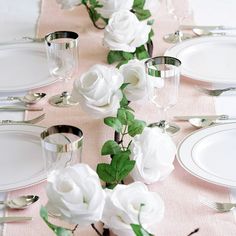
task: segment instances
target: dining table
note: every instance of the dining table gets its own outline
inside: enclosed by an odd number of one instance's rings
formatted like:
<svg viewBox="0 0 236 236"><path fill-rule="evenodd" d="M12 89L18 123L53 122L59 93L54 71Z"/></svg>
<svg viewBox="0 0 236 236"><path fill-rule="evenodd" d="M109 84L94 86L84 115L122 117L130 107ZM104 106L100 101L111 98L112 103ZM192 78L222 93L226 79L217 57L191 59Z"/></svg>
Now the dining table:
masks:
<svg viewBox="0 0 236 236"><path fill-rule="evenodd" d="M83 131L84 139L82 154L82 162L88 164L94 171L99 162L108 161L108 158L101 155L101 147L106 140L113 138L113 130L104 124L103 119L95 119L81 109L80 105L71 107L56 107L49 105L47 98L59 93L64 89L71 91L73 86L73 81L95 64L107 65L107 55L109 51L103 44L103 30L96 29L91 22L85 7L75 7L71 10L61 9L60 5L54 0L16 0L8 1L0 0L0 9L1 41L4 42L18 39L25 36L42 38L48 33L60 30L73 31L79 33L79 44L78 49L79 53L78 72L73 78L65 84L61 81L54 81L46 85L30 89L30 91L47 93L46 97L40 104L46 117L36 125L48 128L55 125L71 125L79 128ZM165 207L164 219L158 224L158 230L155 235L160 236L186 236L198 228L197 236L236 236L236 210L224 213L219 213L202 204L199 200L199 195L220 202L236 202L236 189L211 183L191 174L182 167L176 158L173 172L164 180L148 185L149 190L158 193L164 201ZM174 116L201 115L218 115L225 114L236 117L236 93L229 96L223 96L216 97L208 96L196 88L196 86L213 87L213 83L194 80L185 75L181 75L178 100L177 104L168 111L168 116L171 120ZM40 207L48 203L45 189L46 179L30 186L20 189L0 192L0 200L10 199L20 195L34 194L40 197L38 201L27 209L19 210L1 209L0 214L8 216L15 215L33 217L32 221L16 223L5 223L0 226L0 235L5 236L23 235L28 236L38 235L39 236L54 235L53 231L47 226L40 216ZM187 24L195 25L236 25L236 18L235 14L236 4L234 0L189 0L193 7L193 15ZM164 42L163 36L175 30L178 23L167 12L164 4L156 0L158 7L151 10L154 20L153 28L154 32L153 42L154 48L153 57L163 55L175 45ZM149 123L158 121L157 108L146 99L133 102L131 104L137 118ZM181 141L196 130L188 122L175 120L182 130L172 137L176 145L180 145ZM30 119L43 113L41 111L27 111L23 112L1 112L1 119ZM97 235L93 229L88 227L79 227L75 235L86 235L93 236ZM13 95L24 95L27 91L14 91ZM7 91L0 93L2 97L13 93ZM36 67L34 72L36 76L39 72ZM22 171L15 165L15 171ZM127 178L127 183L133 180ZM98 229L102 225L98 223Z"/></svg>

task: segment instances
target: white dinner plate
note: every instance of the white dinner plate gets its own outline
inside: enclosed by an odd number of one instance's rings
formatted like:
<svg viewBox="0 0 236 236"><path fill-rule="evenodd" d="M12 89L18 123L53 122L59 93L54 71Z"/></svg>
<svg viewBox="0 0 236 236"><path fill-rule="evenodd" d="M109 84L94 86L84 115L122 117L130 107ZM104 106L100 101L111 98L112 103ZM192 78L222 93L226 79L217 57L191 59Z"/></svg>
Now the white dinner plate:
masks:
<svg viewBox="0 0 236 236"><path fill-rule="evenodd" d="M236 187L236 126L235 122L230 124L225 124L209 127L195 132L191 134L182 141L178 148L177 158L182 167L190 173L195 176L201 179L214 184L227 187L234 188Z"/></svg>
<svg viewBox="0 0 236 236"><path fill-rule="evenodd" d="M236 46L236 37L228 36L224 36L216 37L211 36L207 37L200 37L187 40L177 44L166 51L165 54L166 56L170 56L178 58L182 62L181 71L182 75L186 76L193 80L223 84L232 84L236 83L236 68L235 64Z"/></svg>
<svg viewBox="0 0 236 236"><path fill-rule="evenodd" d="M44 127L29 125L1 125L0 128L0 191L3 192L10 191L23 188L34 185L43 181L46 177L46 172L44 168L44 163L41 146L40 133L45 129Z"/></svg>
<svg viewBox="0 0 236 236"><path fill-rule="evenodd" d="M47 60L44 43L17 43L19 44L0 45L0 92L11 92L26 91L48 85L56 81L57 79L49 75L49 70L47 64Z"/></svg>

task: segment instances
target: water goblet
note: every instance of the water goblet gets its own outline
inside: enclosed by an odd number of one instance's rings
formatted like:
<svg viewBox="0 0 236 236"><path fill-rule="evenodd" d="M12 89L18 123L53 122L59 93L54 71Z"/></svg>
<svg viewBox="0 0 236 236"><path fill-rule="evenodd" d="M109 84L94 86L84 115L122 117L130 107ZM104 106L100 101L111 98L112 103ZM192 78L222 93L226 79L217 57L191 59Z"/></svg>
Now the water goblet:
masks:
<svg viewBox="0 0 236 236"><path fill-rule="evenodd" d="M48 128L40 134L42 146L43 153L44 157L45 169L48 174L52 171L62 169L68 166L71 166L81 161L81 155L83 139L83 135L82 131L78 128L73 126L65 125L57 125Z"/></svg>
<svg viewBox="0 0 236 236"><path fill-rule="evenodd" d="M70 80L77 71L78 63L78 34L74 32L68 31L56 31L45 36L45 41L48 63L49 71L51 75L57 78L66 82ZM72 100L68 91L65 91L60 94L54 96L49 99L49 103L54 106L61 107L68 107L79 104Z"/></svg>
<svg viewBox="0 0 236 236"><path fill-rule="evenodd" d="M146 74L147 82L147 89L149 100L158 108L161 113L161 118L159 122L153 123L149 125L150 127L157 126L161 128L165 131L172 134L176 133L180 128L175 124L167 122L167 111L177 103L178 96L178 92L180 76L180 70L181 62L177 58L165 56L158 56L160 57L149 58L145 63Z"/></svg>
<svg viewBox="0 0 236 236"><path fill-rule="evenodd" d="M166 2L166 8L169 14L173 16L174 18L178 23L178 28L180 24L181 25L184 20L192 14L192 11L190 5L189 0L165 0ZM164 41L170 43L176 43L193 37L192 35L182 32L182 31L178 29L173 33L168 34L163 37Z"/></svg>

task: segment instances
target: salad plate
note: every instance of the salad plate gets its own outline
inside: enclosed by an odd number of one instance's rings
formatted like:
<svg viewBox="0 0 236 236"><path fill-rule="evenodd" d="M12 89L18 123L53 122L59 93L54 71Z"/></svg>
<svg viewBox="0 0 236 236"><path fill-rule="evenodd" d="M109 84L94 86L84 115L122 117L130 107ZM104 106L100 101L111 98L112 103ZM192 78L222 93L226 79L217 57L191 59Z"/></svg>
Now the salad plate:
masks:
<svg viewBox="0 0 236 236"><path fill-rule="evenodd" d="M205 37L199 37L187 40L179 43L167 50L165 53L166 56L170 56L178 58L182 63L181 70L181 74L193 80L205 82L210 82L216 84L236 84L236 68L235 64L236 46L236 37L230 36L209 36Z"/></svg>
<svg viewBox="0 0 236 236"><path fill-rule="evenodd" d="M0 92L11 92L28 91L32 89L39 88L50 84L56 82L57 79L49 75L49 71L47 63L47 58L45 49L44 44L40 43L34 43L29 42L25 43L5 44L0 44L0 70L1 74L0 79Z"/></svg>
<svg viewBox="0 0 236 236"><path fill-rule="evenodd" d="M233 188L236 188L236 158L235 154L236 140L236 123L229 124L225 124L213 126L203 129L197 131L191 134L184 139L179 145L177 154L177 158L181 166L187 171L198 178L217 185Z"/></svg>
<svg viewBox="0 0 236 236"><path fill-rule="evenodd" d="M1 152L0 159L0 192L5 192L23 188L37 184L46 179L46 173L42 151L41 144L40 133L46 128L32 125L27 125L0 125L0 148Z"/></svg>

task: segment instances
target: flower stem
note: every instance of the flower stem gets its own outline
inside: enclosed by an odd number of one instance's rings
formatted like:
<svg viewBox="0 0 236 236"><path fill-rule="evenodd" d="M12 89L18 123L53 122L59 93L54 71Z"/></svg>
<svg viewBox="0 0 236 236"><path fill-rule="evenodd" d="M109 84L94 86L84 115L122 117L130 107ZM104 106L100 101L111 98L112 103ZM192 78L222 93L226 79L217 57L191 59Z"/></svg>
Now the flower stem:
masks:
<svg viewBox="0 0 236 236"><path fill-rule="evenodd" d="M109 229L105 228L104 227L103 234L102 236L109 236L110 234L110 233Z"/></svg>
<svg viewBox="0 0 236 236"><path fill-rule="evenodd" d="M188 236L192 235L198 232L199 230L199 228L195 229L194 231L187 235Z"/></svg>
<svg viewBox="0 0 236 236"><path fill-rule="evenodd" d="M103 236L98 230L93 223L92 225L91 223L92 228L94 229L97 234L97 235L102 236Z"/></svg>
<svg viewBox="0 0 236 236"><path fill-rule="evenodd" d="M153 52L153 43L151 39L150 42L147 43L147 48L149 56L151 59Z"/></svg>
<svg viewBox="0 0 236 236"><path fill-rule="evenodd" d="M74 229L71 230L72 234L74 234L74 233L78 227L78 223L77 225L75 225Z"/></svg>
<svg viewBox="0 0 236 236"><path fill-rule="evenodd" d="M95 28L102 30L106 27L101 27L97 25L95 19L94 21L93 14L94 14L90 8L85 2L84 4L88 13L93 24Z"/></svg>
<svg viewBox="0 0 236 236"><path fill-rule="evenodd" d="M116 131L115 130L114 137L114 141L119 144L120 142L120 133Z"/></svg>

